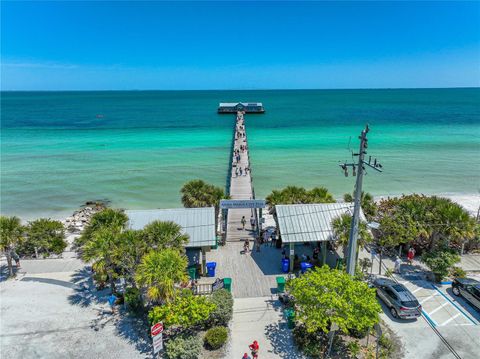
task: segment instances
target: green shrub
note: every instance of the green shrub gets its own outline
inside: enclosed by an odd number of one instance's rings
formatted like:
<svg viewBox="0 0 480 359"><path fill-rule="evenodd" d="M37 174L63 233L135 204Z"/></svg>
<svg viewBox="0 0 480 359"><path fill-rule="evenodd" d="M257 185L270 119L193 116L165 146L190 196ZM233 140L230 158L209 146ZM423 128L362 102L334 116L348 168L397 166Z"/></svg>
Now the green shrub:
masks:
<svg viewBox="0 0 480 359"><path fill-rule="evenodd" d="M462 268L455 266L453 266L450 270L450 276L454 278L464 278L466 277L466 273Z"/></svg>
<svg viewBox="0 0 480 359"><path fill-rule="evenodd" d="M216 305L203 296L194 296L191 290L185 289L176 297L174 301L160 306L156 306L151 309L148 316L151 323L162 322L165 327L178 326L185 328L191 328L197 325L202 324L207 320L215 309Z"/></svg>
<svg viewBox="0 0 480 359"><path fill-rule="evenodd" d="M165 348L166 354L168 359L196 359L200 357L202 347L201 340L197 336L187 335L178 336L173 339L169 340L165 343Z"/></svg>
<svg viewBox="0 0 480 359"><path fill-rule="evenodd" d="M389 336L384 334L385 335L380 336L379 340L379 344L382 349L381 353L384 357L388 358L392 356L392 355L395 350L395 345L393 341L391 340Z"/></svg>
<svg viewBox="0 0 480 359"><path fill-rule="evenodd" d="M205 346L209 349L215 350L220 348L221 347L226 343L228 336L228 332L227 328L222 326L217 326L219 327L214 327L208 330L205 335L204 340Z"/></svg>
<svg viewBox="0 0 480 359"><path fill-rule="evenodd" d="M361 348L359 343L357 340L353 340L353 341L348 342L347 346L348 352L350 356L356 358L359 353Z"/></svg>
<svg viewBox="0 0 480 359"><path fill-rule="evenodd" d="M426 252L422 255L422 259L425 264L431 269L435 276L436 281L440 281L447 276L452 266L456 263L460 261L460 256L455 252L451 250L447 249L441 250Z"/></svg>
<svg viewBox="0 0 480 359"><path fill-rule="evenodd" d="M210 315L206 323L206 327L221 326L227 326L229 322L232 318L233 312L233 298L230 292L224 289L220 289L222 290L215 291L209 299L213 303L217 306L215 309Z"/></svg>
<svg viewBox="0 0 480 359"><path fill-rule="evenodd" d="M143 308L143 304L140 291L136 288L130 287L125 290L124 298L125 302L128 307L128 309L136 312L142 310Z"/></svg>
<svg viewBox="0 0 480 359"><path fill-rule="evenodd" d="M296 345L298 349L306 355L310 357L315 358L323 357L324 352L326 349L328 341L327 335L319 331L311 333L307 331L305 325L297 325L293 330L293 338Z"/></svg>

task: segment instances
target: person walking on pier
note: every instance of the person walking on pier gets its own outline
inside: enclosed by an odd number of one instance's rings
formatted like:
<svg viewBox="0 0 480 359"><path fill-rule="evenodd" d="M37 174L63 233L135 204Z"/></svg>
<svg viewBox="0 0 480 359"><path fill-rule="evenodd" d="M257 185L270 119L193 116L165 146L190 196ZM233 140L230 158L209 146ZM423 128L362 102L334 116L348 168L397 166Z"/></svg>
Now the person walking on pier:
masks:
<svg viewBox="0 0 480 359"><path fill-rule="evenodd" d="M243 231L245 228L246 221L245 216L242 216L241 222L242 226Z"/></svg>
<svg viewBox="0 0 480 359"><path fill-rule="evenodd" d="M250 219L250 221L252 232L255 228L255 217L254 219L253 214Z"/></svg>

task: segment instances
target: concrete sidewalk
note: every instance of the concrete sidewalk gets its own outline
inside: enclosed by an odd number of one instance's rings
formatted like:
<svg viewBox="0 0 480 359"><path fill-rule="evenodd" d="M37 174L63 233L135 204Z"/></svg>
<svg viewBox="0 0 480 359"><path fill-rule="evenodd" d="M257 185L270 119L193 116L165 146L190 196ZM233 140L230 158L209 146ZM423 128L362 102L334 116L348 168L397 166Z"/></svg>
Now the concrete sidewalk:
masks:
<svg viewBox="0 0 480 359"><path fill-rule="evenodd" d="M296 351L290 329L287 328L287 322L283 315L283 308L277 298L273 296L269 297L245 298L235 298L234 305L233 319L230 325L231 333L231 339L227 351L226 358L241 358L245 352L250 356L250 351L248 347L254 340L258 341L260 347L259 354L259 359L274 359L278 358L291 359L299 359L305 357Z"/></svg>

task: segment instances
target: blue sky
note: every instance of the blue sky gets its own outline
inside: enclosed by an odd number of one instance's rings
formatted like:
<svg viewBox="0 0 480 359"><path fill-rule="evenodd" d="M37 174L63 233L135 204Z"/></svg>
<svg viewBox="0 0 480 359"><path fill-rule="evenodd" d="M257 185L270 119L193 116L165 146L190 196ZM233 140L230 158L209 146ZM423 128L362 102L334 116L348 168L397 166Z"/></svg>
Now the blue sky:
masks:
<svg viewBox="0 0 480 359"><path fill-rule="evenodd" d="M19 2L1 1L1 89L6 90L174 89L260 89L283 88L351 88L480 86L480 2L183 2Z"/></svg>

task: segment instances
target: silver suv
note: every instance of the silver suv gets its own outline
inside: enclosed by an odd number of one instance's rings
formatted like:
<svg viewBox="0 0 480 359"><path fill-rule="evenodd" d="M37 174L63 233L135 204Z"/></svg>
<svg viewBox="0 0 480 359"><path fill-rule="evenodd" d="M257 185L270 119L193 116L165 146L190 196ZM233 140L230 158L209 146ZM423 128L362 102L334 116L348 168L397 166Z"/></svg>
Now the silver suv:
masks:
<svg viewBox="0 0 480 359"><path fill-rule="evenodd" d="M393 317L403 319L413 319L419 317L421 314L422 307L421 306L415 297L405 286L390 279L382 278L376 278L373 283L377 290L377 294L385 303L388 307Z"/></svg>

